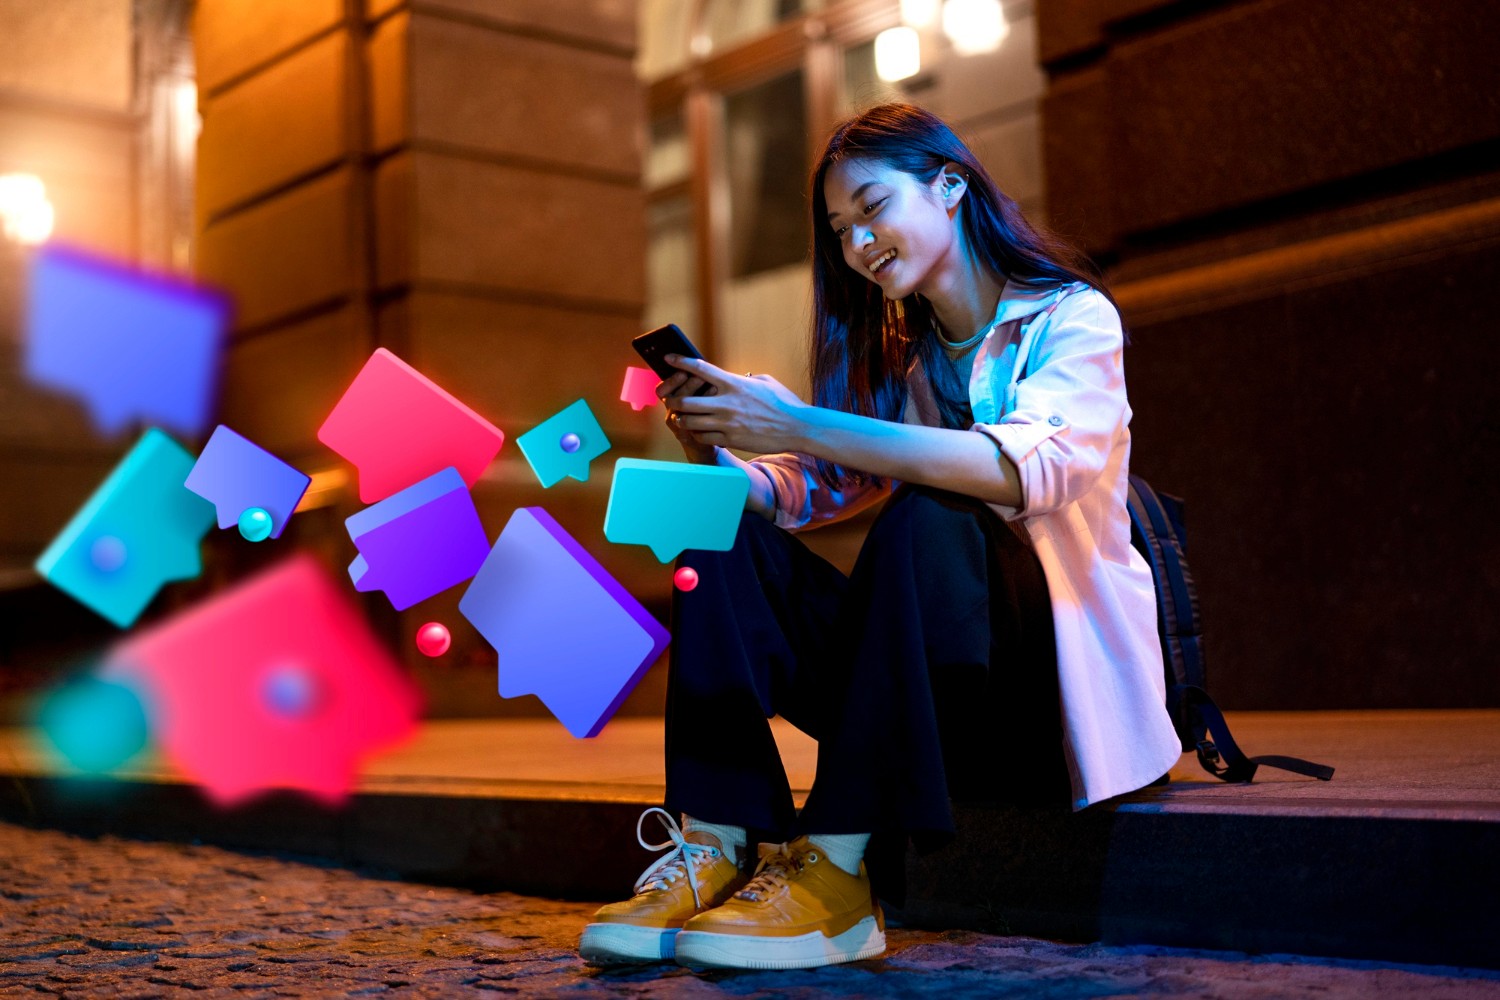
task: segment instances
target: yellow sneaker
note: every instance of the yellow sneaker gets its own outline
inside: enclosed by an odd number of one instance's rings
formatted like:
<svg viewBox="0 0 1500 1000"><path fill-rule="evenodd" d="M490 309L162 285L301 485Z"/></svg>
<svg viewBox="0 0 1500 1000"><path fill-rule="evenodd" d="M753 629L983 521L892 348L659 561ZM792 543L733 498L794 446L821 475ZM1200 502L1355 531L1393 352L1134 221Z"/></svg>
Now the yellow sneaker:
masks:
<svg viewBox="0 0 1500 1000"><path fill-rule="evenodd" d="M885 951L884 920L862 861L858 875L851 875L836 865L806 836L782 845L760 844L760 864L753 879L722 905L690 919L676 938L676 960L683 965L761 969L804 968L872 958Z"/></svg>
<svg viewBox="0 0 1500 1000"><path fill-rule="evenodd" d="M671 850L646 869L636 881L633 898L601 907L582 934L578 951L584 960L598 964L671 960L674 956L674 940L686 920L723 902L748 881L716 837L702 831L683 834L674 818L663 809L653 807L642 813L637 826L637 839L646 850ZM671 839L658 844L645 843L640 824L652 813L658 814Z"/></svg>

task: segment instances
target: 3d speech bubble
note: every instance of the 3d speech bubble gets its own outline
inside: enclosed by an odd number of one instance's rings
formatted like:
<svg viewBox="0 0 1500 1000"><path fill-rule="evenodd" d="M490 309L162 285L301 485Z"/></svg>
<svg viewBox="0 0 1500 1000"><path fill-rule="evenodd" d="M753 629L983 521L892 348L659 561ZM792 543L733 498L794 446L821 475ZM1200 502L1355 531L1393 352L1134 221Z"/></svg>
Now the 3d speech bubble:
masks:
<svg viewBox="0 0 1500 1000"><path fill-rule="evenodd" d="M648 368L631 366L626 368L620 398L638 412L645 408L656 404L660 401L656 395L655 388L662 381L656 373Z"/></svg>
<svg viewBox="0 0 1500 1000"><path fill-rule="evenodd" d="M119 627L129 627L168 581L195 578L201 571L199 545L215 520L213 506L183 486L194 462L193 456L160 430L149 429L41 555L34 566L45 579Z"/></svg>
<svg viewBox="0 0 1500 1000"><path fill-rule="evenodd" d="M346 527L360 554L349 566L350 577L358 591L383 590L396 610L403 610L472 577L486 558L490 545L467 486L457 470L449 467L346 519Z"/></svg>
<svg viewBox="0 0 1500 1000"><path fill-rule="evenodd" d="M134 421L163 425L185 436L198 436L211 419L223 340L232 313L228 299L218 292L175 279L149 275L73 250L49 245L37 251L30 264L25 327L24 370L34 383L82 398L99 430L113 435Z"/></svg>
<svg viewBox="0 0 1500 1000"><path fill-rule="evenodd" d="M469 487L476 482L505 442L502 431L383 347L374 352L318 431L317 439L358 468L359 497L365 504L377 502L447 467L455 466Z"/></svg>
<svg viewBox="0 0 1500 1000"><path fill-rule="evenodd" d="M608 451L611 445L586 401L581 398L516 438L516 442L544 488L549 488L565 477L586 482L592 460Z"/></svg>
<svg viewBox="0 0 1500 1000"><path fill-rule="evenodd" d="M459 610L498 652L500 696L536 694L574 737L596 736L666 646L671 636L614 578L541 507L516 509L460 603Z"/></svg>
<svg viewBox="0 0 1500 1000"><path fill-rule="evenodd" d="M660 562L669 562L686 548L720 551L732 549L750 486L747 476L741 469L624 458L617 460L605 520L604 536L613 543L647 545Z"/></svg>
<svg viewBox="0 0 1500 1000"><path fill-rule="evenodd" d="M420 706L417 693L349 600L313 557L298 553L215 597L148 629L112 649L100 677L132 685L143 694L155 740L172 764L222 806L275 786L301 790L332 804L341 801L351 788L361 758L413 735Z"/></svg>
<svg viewBox="0 0 1500 1000"><path fill-rule="evenodd" d="M270 538L278 538L310 483L311 478L224 425L219 425L203 449L185 482L186 488L214 504L219 529L237 526L243 513L252 508L263 509L271 518Z"/></svg>

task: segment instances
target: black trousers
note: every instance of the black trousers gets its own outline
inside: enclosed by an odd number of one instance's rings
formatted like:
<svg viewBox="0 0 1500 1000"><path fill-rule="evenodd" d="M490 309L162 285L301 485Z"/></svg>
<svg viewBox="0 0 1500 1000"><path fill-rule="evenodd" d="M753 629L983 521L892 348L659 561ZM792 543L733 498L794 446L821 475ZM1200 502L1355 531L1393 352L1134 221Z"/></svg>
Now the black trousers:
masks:
<svg viewBox="0 0 1500 1000"><path fill-rule="evenodd" d="M941 845L954 834L951 799L1066 804L1070 797L1062 737L1051 608L1044 574L1032 550L981 501L929 488L903 486L884 504L848 578L790 534L755 514L744 515L734 546L729 552L688 551L679 560L700 575L696 589L675 592L666 715L666 807L703 820L744 826L757 836L779 841L803 833L873 833L866 863L881 897L899 904L904 893L904 854L909 838L922 851ZM799 817L767 719L782 716L819 743L816 780Z"/></svg>

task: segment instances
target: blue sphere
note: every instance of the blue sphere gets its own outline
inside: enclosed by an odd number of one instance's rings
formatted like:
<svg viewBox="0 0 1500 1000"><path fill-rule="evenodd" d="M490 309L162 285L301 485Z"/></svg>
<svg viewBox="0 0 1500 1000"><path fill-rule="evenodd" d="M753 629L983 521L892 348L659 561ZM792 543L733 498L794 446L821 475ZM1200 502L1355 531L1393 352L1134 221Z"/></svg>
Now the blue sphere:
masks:
<svg viewBox="0 0 1500 1000"><path fill-rule="evenodd" d="M316 676L298 665L286 665L277 668L268 675L263 683L262 696L267 706L274 714L289 719L299 719L307 717L315 711L320 701L320 689Z"/></svg>

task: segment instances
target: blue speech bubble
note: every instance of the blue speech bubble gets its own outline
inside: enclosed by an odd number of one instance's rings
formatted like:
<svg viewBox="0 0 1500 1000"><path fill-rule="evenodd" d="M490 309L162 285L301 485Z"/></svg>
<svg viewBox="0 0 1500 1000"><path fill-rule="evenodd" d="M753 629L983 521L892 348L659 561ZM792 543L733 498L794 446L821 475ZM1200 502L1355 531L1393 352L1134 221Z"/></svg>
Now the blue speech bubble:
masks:
<svg viewBox="0 0 1500 1000"><path fill-rule="evenodd" d="M471 578L488 555L489 543L468 488L457 468L450 466L346 519L346 526L361 554L351 564L348 571L358 591L383 590L396 610L402 610Z"/></svg>
<svg viewBox="0 0 1500 1000"><path fill-rule="evenodd" d="M167 581L195 578L201 571L199 544L214 522L214 507L182 486L194 463L193 456L162 431L149 429L37 560L35 569L47 580L122 629L131 625Z"/></svg>
<svg viewBox="0 0 1500 1000"><path fill-rule="evenodd" d="M585 738L597 735L666 646L671 636L608 572L541 507L516 509L459 604L459 609L499 654L499 693L503 698L535 693L574 737Z"/></svg>
<svg viewBox="0 0 1500 1000"><path fill-rule="evenodd" d="M608 451L611 445L586 401L580 399L516 438L516 442L543 486L549 488L567 476L580 481L588 481L591 461Z"/></svg>
<svg viewBox="0 0 1500 1000"><path fill-rule="evenodd" d="M270 516L270 531L260 537L278 538L310 483L309 477L224 425L219 425L211 436L186 480L186 488L214 504L219 528L237 527L247 509L258 508Z"/></svg>
<svg viewBox="0 0 1500 1000"><path fill-rule="evenodd" d="M222 346L231 311L227 298L216 292L176 280L147 275L73 250L52 246L39 250L31 262L25 332L24 371L33 382L83 399L100 431L113 435L135 420L166 426L187 437L201 434L210 420Z"/></svg>
<svg viewBox="0 0 1500 1000"><path fill-rule="evenodd" d="M610 542L647 545L660 562L669 562L686 548L725 552L733 546L750 485L748 477L741 469L624 458L617 460L605 520L604 534Z"/></svg>

